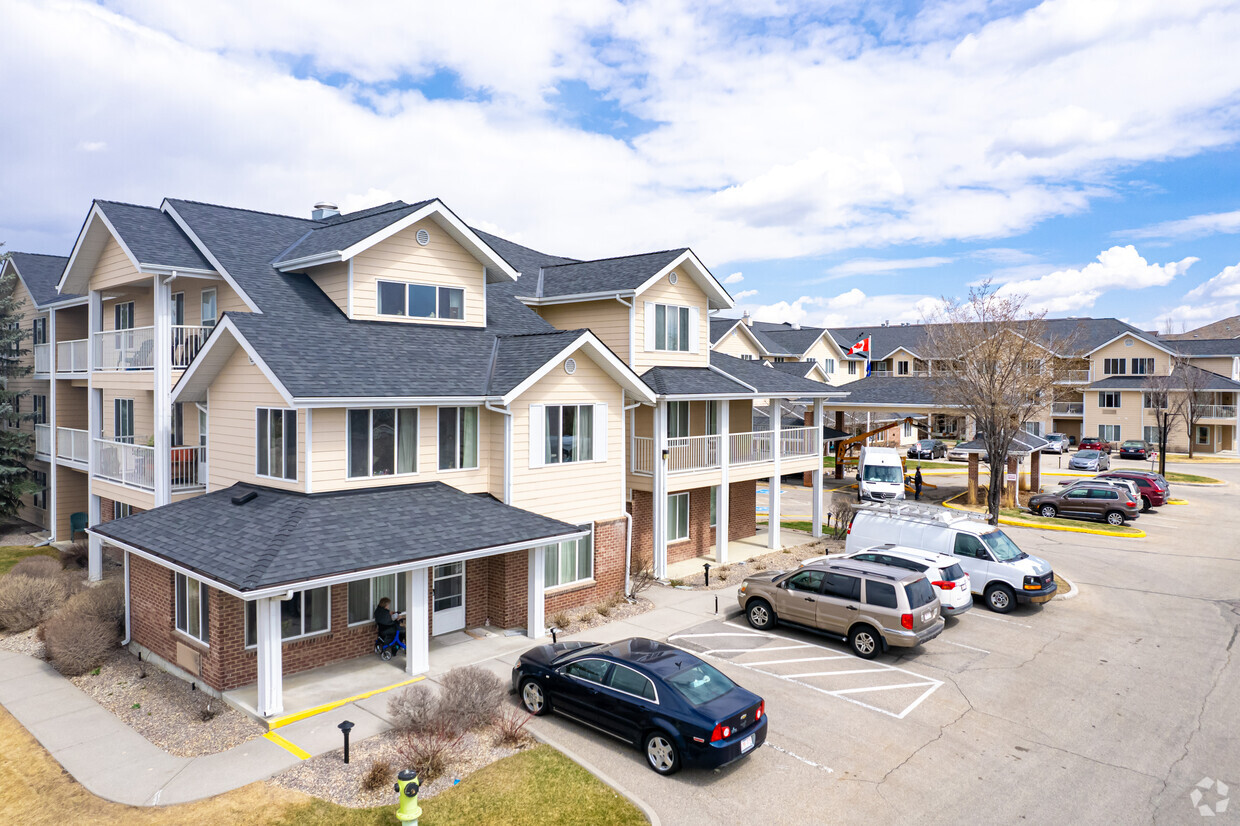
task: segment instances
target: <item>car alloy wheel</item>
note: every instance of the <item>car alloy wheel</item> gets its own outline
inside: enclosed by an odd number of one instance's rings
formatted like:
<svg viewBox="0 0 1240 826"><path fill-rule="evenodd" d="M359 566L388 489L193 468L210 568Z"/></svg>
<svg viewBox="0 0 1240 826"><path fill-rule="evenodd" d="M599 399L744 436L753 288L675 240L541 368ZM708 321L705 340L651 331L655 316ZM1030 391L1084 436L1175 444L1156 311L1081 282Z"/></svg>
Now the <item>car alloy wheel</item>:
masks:
<svg viewBox="0 0 1240 826"><path fill-rule="evenodd" d="M674 744L662 733L649 736L646 742L646 753L650 766L657 772L661 774L669 774L675 771L678 766L676 750Z"/></svg>
<svg viewBox="0 0 1240 826"><path fill-rule="evenodd" d="M1124 524L1124 515L1117 511L1113 511L1108 513L1106 518L1108 523L1114 526L1120 526Z"/></svg>
<svg viewBox="0 0 1240 826"><path fill-rule="evenodd" d="M1039 511L1041 516L1048 518L1053 518L1057 516L1057 509L1051 505L1043 505Z"/></svg>
<svg viewBox="0 0 1240 826"><path fill-rule="evenodd" d="M546 699L543 691L540 685L535 681L531 679L526 681L522 686L521 695L522 703L526 710L532 715L539 716L543 711L546 705Z"/></svg>
<svg viewBox="0 0 1240 826"><path fill-rule="evenodd" d="M862 626L851 632L849 642L855 653L865 659L872 659L877 656L881 646L879 639L875 631L867 626Z"/></svg>
<svg viewBox="0 0 1240 826"><path fill-rule="evenodd" d="M770 606L765 601L757 600L750 605L747 614L748 622L755 628L762 630L770 627L773 623L773 618Z"/></svg>

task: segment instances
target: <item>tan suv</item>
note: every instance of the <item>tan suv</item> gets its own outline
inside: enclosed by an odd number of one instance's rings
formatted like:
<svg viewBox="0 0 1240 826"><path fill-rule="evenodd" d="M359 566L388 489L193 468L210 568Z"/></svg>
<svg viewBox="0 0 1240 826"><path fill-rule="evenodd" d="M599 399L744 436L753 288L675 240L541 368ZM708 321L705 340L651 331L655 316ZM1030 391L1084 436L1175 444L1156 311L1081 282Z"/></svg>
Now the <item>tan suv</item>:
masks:
<svg viewBox="0 0 1240 826"><path fill-rule="evenodd" d="M767 630L782 622L803 625L843 637L858 656L871 660L887 647L914 647L939 635L944 627L939 602L927 577L919 573L900 571L884 565L856 560L827 560L806 565L792 572L766 573L746 578L738 592L738 601L750 624L756 629Z"/></svg>

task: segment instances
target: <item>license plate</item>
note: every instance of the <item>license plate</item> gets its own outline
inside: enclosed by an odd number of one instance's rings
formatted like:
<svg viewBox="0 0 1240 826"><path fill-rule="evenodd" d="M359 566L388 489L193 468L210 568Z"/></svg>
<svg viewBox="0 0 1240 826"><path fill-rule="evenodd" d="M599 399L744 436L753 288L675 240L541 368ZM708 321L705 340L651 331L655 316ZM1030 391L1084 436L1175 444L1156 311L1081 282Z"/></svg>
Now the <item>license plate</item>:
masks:
<svg viewBox="0 0 1240 826"><path fill-rule="evenodd" d="M755 735L750 735L741 740L741 752L744 753L753 748L755 743Z"/></svg>
<svg viewBox="0 0 1240 826"><path fill-rule="evenodd" d="M923 621L928 622L933 618L933 611L930 611L923 613Z"/></svg>

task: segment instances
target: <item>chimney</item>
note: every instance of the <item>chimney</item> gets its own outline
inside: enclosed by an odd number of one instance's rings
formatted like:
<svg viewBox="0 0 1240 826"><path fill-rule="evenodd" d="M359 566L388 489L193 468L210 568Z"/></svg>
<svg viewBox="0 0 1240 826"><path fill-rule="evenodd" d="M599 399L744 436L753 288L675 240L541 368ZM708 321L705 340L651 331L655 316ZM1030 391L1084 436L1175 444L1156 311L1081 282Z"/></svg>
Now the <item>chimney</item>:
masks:
<svg viewBox="0 0 1240 826"><path fill-rule="evenodd" d="M312 219L318 221L341 214L336 204L326 201L319 201L312 207Z"/></svg>
<svg viewBox="0 0 1240 826"><path fill-rule="evenodd" d="M752 319L748 310L743 312L742 320L745 325L752 328Z"/></svg>
<svg viewBox="0 0 1240 826"><path fill-rule="evenodd" d="M801 325L797 322L792 322L789 327L793 330L799 330L801 329Z"/></svg>

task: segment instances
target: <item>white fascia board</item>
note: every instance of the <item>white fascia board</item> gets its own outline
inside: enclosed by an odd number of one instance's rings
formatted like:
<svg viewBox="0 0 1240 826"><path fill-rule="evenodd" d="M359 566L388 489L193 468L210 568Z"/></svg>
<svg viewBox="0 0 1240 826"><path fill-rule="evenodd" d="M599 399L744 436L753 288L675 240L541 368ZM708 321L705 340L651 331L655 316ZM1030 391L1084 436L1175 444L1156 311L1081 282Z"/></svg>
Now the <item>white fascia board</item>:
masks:
<svg viewBox="0 0 1240 826"><path fill-rule="evenodd" d="M548 297L515 296L516 299L529 306L540 306L602 300L611 300L624 297L633 297L637 294L635 290L610 290L608 291L563 295Z"/></svg>
<svg viewBox="0 0 1240 826"><path fill-rule="evenodd" d="M570 355L581 350L586 350L592 359L633 397L647 404L652 404L656 401L654 393L631 368L611 352L592 332L586 331L554 356L546 361L540 368L499 399L500 404L508 406Z"/></svg>
<svg viewBox="0 0 1240 826"><path fill-rule="evenodd" d="M435 397L429 396L383 397L357 397L342 396L338 397L297 397L292 400L298 409L354 407L387 407L456 406L478 406L493 402L502 403L498 397L486 396L457 396Z"/></svg>
<svg viewBox="0 0 1240 826"><path fill-rule="evenodd" d="M210 280L223 280L217 271L197 268L188 268L164 265L148 264L140 264L139 273L163 276L175 275Z"/></svg>
<svg viewBox="0 0 1240 826"><path fill-rule="evenodd" d="M70 276L73 271L86 240L94 229L96 220L100 222L116 241L136 270L142 266L96 202L92 202L92 206L75 243L61 279L57 285L57 292L63 292ZM81 289L74 289L69 292L84 293L89 292L89 274Z"/></svg>
<svg viewBox="0 0 1240 826"><path fill-rule="evenodd" d="M332 251L280 262L274 266L282 272L291 272L306 268L339 262L344 260L342 251Z"/></svg>
<svg viewBox="0 0 1240 826"><path fill-rule="evenodd" d="M875 410L882 409L886 412L900 412L905 409L917 409L936 410L961 409L956 406L950 405L927 403L883 403L861 402L851 402L839 401L835 406ZM885 408L893 409L889 411Z"/></svg>
<svg viewBox="0 0 1240 826"><path fill-rule="evenodd" d="M656 398L661 401L699 400L714 400L718 401L737 400L765 400L774 397L788 400L806 398L820 398L827 400L845 397L847 393L826 391L822 392L807 393L801 392L793 394L772 392L730 393L704 394L659 394Z"/></svg>
<svg viewBox="0 0 1240 826"><path fill-rule="evenodd" d="M78 306L83 306L89 304L89 296L80 296L73 299L58 300L41 305L37 305L41 309L46 309L50 310L63 309Z"/></svg>
<svg viewBox="0 0 1240 826"><path fill-rule="evenodd" d="M742 319L735 319L730 327L720 335L716 342L712 343L710 349L714 350L717 345L723 343L726 339L735 329L737 325L742 323ZM708 318L707 323L709 324L710 320ZM760 344L759 347L761 349Z"/></svg>
<svg viewBox="0 0 1240 826"><path fill-rule="evenodd" d="M229 285L253 312L260 314L263 312L229 273L179 214L166 198L159 209L169 215L216 271Z"/></svg>
<svg viewBox="0 0 1240 826"><path fill-rule="evenodd" d="M160 566L200 581L211 587L239 598L245 598L245 593L192 569L179 565L156 554L95 531L93 528L87 527L88 535L96 536L102 541Z"/></svg>
<svg viewBox="0 0 1240 826"><path fill-rule="evenodd" d="M205 357L214 347L226 345L218 344L226 333L238 344L276 389L286 403L291 407L296 406L294 397L231 321L226 313L208 337L207 341L178 381L172 392L172 401L179 401L181 392L198 377L200 370L210 369L201 367L207 362ZM208 385L216 376L204 377Z"/></svg>
<svg viewBox="0 0 1240 826"><path fill-rule="evenodd" d="M1155 347L1171 356L1177 357L1181 357L1181 354L1153 342L1131 331L1125 331L1084 354L1085 358L1091 356L1098 351L1123 338L1130 337Z"/></svg>
<svg viewBox="0 0 1240 826"><path fill-rule="evenodd" d="M640 294L673 270L687 263L691 265L689 270L693 278L699 285L705 287L704 291L708 298L708 308L710 308L710 300L714 299L718 305L713 309L730 309L734 307L734 301L727 291L691 250L687 250L636 289L635 293Z"/></svg>

